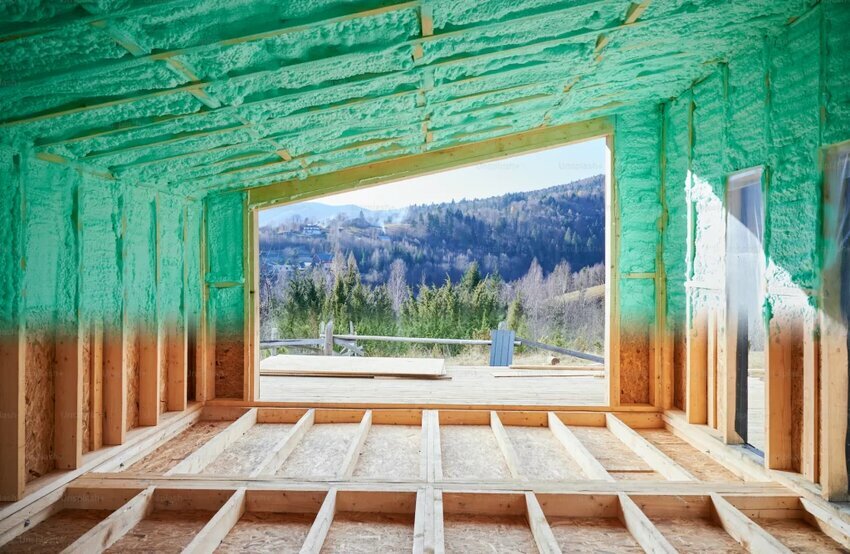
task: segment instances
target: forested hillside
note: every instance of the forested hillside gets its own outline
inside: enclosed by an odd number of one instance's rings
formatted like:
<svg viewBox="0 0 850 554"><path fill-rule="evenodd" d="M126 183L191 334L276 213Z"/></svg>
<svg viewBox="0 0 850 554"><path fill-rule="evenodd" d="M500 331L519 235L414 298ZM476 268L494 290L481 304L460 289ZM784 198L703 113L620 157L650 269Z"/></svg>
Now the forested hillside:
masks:
<svg viewBox="0 0 850 554"><path fill-rule="evenodd" d="M316 221L297 219L261 230L261 257L266 273L280 267L303 268L329 262L334 254L353 255L364 282L374 285L388 282L391 267L394 260L402 260L406 267L406 282L441 285L448 277L457 282L473 260L477 261L482 274L497 276L507 282L523 277L535 257L546 274L564 259L575 270L602 262L604 257L604 208L603 175L567 184L531 192L515 193L491 198L432 205L410 207L401 219L394 212L390 223L369 215L352 218L342 214L330 220Z"/></svg>
<svg viewBox="0 0 850 554"><path fill-rule="evenodd" d="M332 319L345 327L353 324L359 334L456 338L484 338L503 320L521 336L598 353L603 347L604 320L604 228L603 176L596 177L539 191L445 204L409 207L405 212L359 212L354 218L348 205L331 217L313 221L300 215L277 217L278 225L261 229L261 332L263 338L299 338L316 336L319 322ZM397 355L410 353L410 345L371 343L366 345L369 355Z"/></svg>

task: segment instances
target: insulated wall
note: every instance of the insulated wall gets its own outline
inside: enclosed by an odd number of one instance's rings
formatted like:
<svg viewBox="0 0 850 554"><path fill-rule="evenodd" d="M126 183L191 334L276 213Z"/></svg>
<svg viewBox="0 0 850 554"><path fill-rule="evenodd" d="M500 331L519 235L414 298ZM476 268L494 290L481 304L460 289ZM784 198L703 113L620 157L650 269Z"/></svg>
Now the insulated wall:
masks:
<svg viewBox="0 0 850 554"><path fill-rule="evenodd" d="M843 3L825 2L788 24L781 34L735 56L677 98L664 104L664 181L668 224L665 228L663 261L667 275L667 307L668 329L688 328L689 363L675 365L673 401L679 407L699 412L692 421L717 427L729 443L737 441L731 422L734 417L734 381L730 376L730 338L726 332L726 287L725 257L726 187L730 173L759 166L764 168L766 293L763 309L765 327L769 332L765 364L766 464L771 467L801 471L814 480L817 476L819 435L816 429L820 417L816 375L807 375L815 363L808 349L818 336L814 326L821 303L822 154L828 146L850 139L850 70L850 36L846 33L850 12ZM846 424L846 386L843 392ZM697 404L708 402L705 412ZM826 366L819 377L825 379Z"/></svg>
<svg viewBox="0 0 850 554"><path fill-rule="evenodd" d="M660 376L658 372L660 353L656 340L656 287L664 278L657 260L661 243L662 196L660 171L661 131L661 111L657 106L649 109L626 113L616 116L614 138L614 193L616 198L610 216L613 220L610 230L616 237L613 258L615 277L610 286L617 286L616 308L609 324L618 328L611 340L618 340L618 370L611 396L612 402L624 404L654 403L659 390Z"/></svg>
<svg viewBox="0 0 850 554"><path fill-rule="evenodd" d="M207 335L214 358L214 389L208 393L210 397L243 398L246 368L245 363L245 288L246 284L244 254L248 247L244 231L244 208L245 198L243 193L230 193L213 196L205 200L207 273L203 283L206 288L208 321L210 325Z"/></svg>
<svg viewBox="0 0 850 554"><path fill-rule="evenodd" d="M0 146L0 225L3 244L0 250L0 360L4 406L12 406L1 417L3 501L15 498L23 484L54 470L79 467L83 454L105 445L122 443L129 429L158 423L160 413L186 407L185 353L186 319L196 301L187 287L188 259L197 255L186 251L187 212L199 210L200 205L171 194L82 171L65 164L40 160L26 147Z"/></svg>

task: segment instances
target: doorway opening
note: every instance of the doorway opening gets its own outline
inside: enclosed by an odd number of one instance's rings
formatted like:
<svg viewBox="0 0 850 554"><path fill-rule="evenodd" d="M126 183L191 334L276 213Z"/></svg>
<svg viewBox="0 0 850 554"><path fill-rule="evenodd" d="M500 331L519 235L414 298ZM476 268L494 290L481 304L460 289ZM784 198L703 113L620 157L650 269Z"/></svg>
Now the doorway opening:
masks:
<svg viewBox="0 0 850 554"><path fill-rule="evenodd" d="M765 442L765 391L764 386L766 334L763 312L765 262L764 245L764 211L762 167L731 174L728 181L727 200L727 247L726 258L728 317L727 328L734 345L734 362L736 389L735 430L744 442L762 454Z"/></svg>

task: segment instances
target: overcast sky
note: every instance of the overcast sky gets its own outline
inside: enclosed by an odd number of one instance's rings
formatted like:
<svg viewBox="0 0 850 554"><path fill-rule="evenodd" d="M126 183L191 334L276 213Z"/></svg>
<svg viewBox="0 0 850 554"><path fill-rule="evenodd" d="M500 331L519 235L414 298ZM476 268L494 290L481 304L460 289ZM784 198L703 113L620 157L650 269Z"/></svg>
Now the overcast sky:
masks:
<svg viewBox="0 0 850 554"><path fill-rule="evenodd" d="M408 179L365 189L316 199L317 202L332 205L352 204L371 209L391 209L417 204L429 204L502 195L509 192L537 190L603 173L605 169L605 142L603 138L565 146L530 154L522 155L459 169L449 170L436 174Z"/></svg>

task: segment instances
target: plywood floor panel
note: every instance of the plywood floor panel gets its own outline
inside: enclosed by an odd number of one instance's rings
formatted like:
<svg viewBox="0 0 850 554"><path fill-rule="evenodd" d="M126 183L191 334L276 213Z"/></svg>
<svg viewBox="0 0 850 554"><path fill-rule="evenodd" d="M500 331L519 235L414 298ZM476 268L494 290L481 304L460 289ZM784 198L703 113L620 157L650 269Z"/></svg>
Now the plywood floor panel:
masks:
<svg viewBox="0 0 850 554"><path fill-rule="evenodd" d="M420 475L420 465L422 441L422 426L392 425L372 425L362 449L353 474L355 478L363 478L395 480L404 479L417 479Z"/></svg>
<svg viewBox="0 0 850 554"><path fill-rule="evenodd" d="M140 522L105 552L118 554L135 553L179 554L212 517L215 512L203 510L156 510Z"/></svg>
<svg viewBox="0 0 850 554"><path fill-rule="evenodd" d="M659 530L680 553L688 553L745 553L746 549L725 532L722 528L702 518L652 518L653 522Z"/></svg>
<svg viewBox="0 0 850 554"><path fill-rule="evenodd" d="M103 510L65 509L50 517L1 547L0 552L5 553L23 554L28 553L55 553L63 550L109 515L111 511Z"/></svg>
<svg viewBox="0 0 850 554"><path fill-rule="evenodd" d="M548 428L542 427L506 426L506 432L519 458L521 474L530 479L544 481L579 480L584 478L583 472L563 446Z"/></svg>
<svg viewBox="0 0 850 554"><path fill-rule="evenodd" d="M490 426L466 425L440 425L443 476L447 479L506 480L511 478L510 471L499 448Z"/></svg>
<svg viewBox="0 0 850 554"><path fill-rule="evenodd" d="M199 448L209 440L228 426L232 422L226 421L201 421L194 424L158 448L142 459L128 467L127 471L142 473L164 473L176 465L190 454Z"/></svg>
<svg viewBox="0 0 850 554"><path fill-rule="evenodd" d="M408 552L412 550L413 542L413 516L404 514L387 514L342 512L336 514L320 552L329 554L333 553L346 554L369 554L389 552Z"/></svg>
<svg viewBox="0 0 850 554"><path fill-rule="evenodd" d="M849 551L819 530L800 519L775 519L753 518L754 521L795 553L818 554L845 553Z"/></svg>
<svg viewBox="0 0 850 554"><path fill-rule="evenodd" d="M621 523L616 518L590 518L546 517L557 541L563 552L578 553L586 553L613 552L631 554L644 552L635 539Z"/></svg>
<svg viewBox="0 0 850 554"><path fill-rule="evenodd" d="M346 453L351 442L354 438L358 428L358 424L320 424L312 426L293 452L278 471L277 476L287 478L316 479L331 478L338 474Z"/></svg>
<svg viewBox="0 0 850 554"><path fill-rule="evenodd" d="M201 474L218 475L240 475L249 474L258 467L275 445L287 435L294 425L288 424L258 423L252 427L204 468Z"/></svg>
<svg viewBox="0 0 850 554"><path fill-rule="evenodd" d="M234 554L246 552L268 554L295 554L299 552L307 536L315 518L315 514L298 514L263 512L250 513L245 513L215 551L219 553Z"/></svg>
<svg viewBox="0 0 850 554"><path fill-rule="evenodd" d="M522 516L490 516L455 514L446 514L444 520L445 553L475 554L511 553L516 554L536 554L538 551L530 529Z"/></svg>

